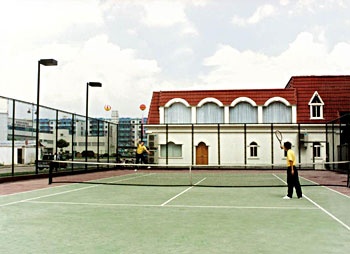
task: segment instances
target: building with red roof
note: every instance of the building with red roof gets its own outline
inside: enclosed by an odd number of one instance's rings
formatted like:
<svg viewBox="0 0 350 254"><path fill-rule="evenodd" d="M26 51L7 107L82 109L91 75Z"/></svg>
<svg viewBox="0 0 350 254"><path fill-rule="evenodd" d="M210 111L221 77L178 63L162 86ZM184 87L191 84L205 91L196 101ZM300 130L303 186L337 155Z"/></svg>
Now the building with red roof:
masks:
<svg viewBox="0 0 350 254"><path fill-rule="evenodd" d="M296 76L291 78L283 89L200 90L158 91L153 93L148 116L147 129L150 139L149 144L154 152L151 161L162 164L223 165L240 164L244 165L265 164L280 164L285 162L284 154L274 134L277 129L283 133L283 141L290 141L299 158L299 163L314 165L320 162L344 160L350 158L347 146L349 142L350 86L350 76Z"/></svg>

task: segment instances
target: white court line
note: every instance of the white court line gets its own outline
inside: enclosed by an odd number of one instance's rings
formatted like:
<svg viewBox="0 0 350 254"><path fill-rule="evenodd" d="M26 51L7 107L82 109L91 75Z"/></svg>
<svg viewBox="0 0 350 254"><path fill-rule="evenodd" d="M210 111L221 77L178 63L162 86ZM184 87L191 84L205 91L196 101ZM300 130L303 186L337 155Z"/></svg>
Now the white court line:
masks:
<svg viewBox="0 0 350 254"><path fill-rule="evenodd" d="M307 181L322 187L327 189L338 194L343 196L347 198L350 198L350 196L347 195L335 190L330 188L326 186L320 185L317 183L304 177L300 177L303 179Z"/></svg>
<svg viewBox="0 0 350 254"><path fill-rule="evenodd" d="M91 185L93 186L89 186L75 189L71 190L64 191L56 193L50 194L45 195L31 198L20 200L8 203L2 204L0 204L0 207L4 207L7 206L31 201L36 200L42 198L50 197L59 195L73 192L83 190L100 186L101 185ZM130 177L128 178L120 179L116 181L111 182L109 183L114 183L132 179L141 177L145 176L149 176L147 175L139 175L137 176Z"/></svg>
<svg viewBox="0 0 350 254"><path fill-rule="evenodd" d="M343 226L348 230L350 231L350 226L346 224L339 219L331 213L318 204L310 198L308 197L304 194L303 195L304 199L305 198L314 205L325 213L333 219L339 223ZM285 183L286 184L287 184L284 180L277 176L278 175L272 174L281 181Z"/></svg>
<svg viewBox="0 0 350 254"><path fill-rule="evenodd" d="M76 191L80 191L81 190L96 187L98 186L87 186L89 187L85 187L72 190L65 191L52 194L45 195L31 198L20 200L8 203L2 204L1 203L0 207L10 206L9 205L17 204L30 201L35 200L42 198L48 197L55 196L59 195Z"/></svg>
<svg viewBox="0 0 350 254"><path fill-rule="evenodd" d="M197 185L203 181L207 179L205 178L203 178L203 179L194 184L194 186L192 186L186 189L180 193L173 197L168 200L162 204L161 205L161 206L165 206L167 204L178 197L191 189L196 185Z"/></svg>
<svg viewBox="0 0 350 254"><path fill-rule="evenodd" d="M69 186L79 185L79 183L70 183L72 184L67 184L55 186L45 187L37 189L25 191L13 193L8 194L0 195L0 198L5 197L13 196L18 195L35 192L40 191L53 189L57 188L61 188ZM102 180L113 178L117 177L116 176L112 176L110 177L109 177L98 179L99 181ZM136 177L148 176L146 175L140 175ZM125 175L119 175L121 176L117 176L118 177L127 176ZM90 180L92 181L88 181L88 182L97 181L95 180ZM148 175L154 174L156 173L151 173ZM128 180L131 178L129 178L125 179ZM120 179L123 180L125 180L124 179ZM110 182L113 183L115 182Z"/></svg>
<svg viewBox="0 0 350 254"><path fill-rule="evenodd" d="M302 196L304 197L317 207L327 214L328 215L333 219L335 220L342 225L347 229L350 231L350 226L346 224L339 219L335 216L322 207L312 200L305 195Z"/></svg>
<svg viewBox="0 0 350 254"><path fill-rule="evenodd" d="M67 184L63 185L61 185L55 186L45 187L32 190L30 190L19 192L12 193L8 194L0 195L0 198L5 197L13 196L18 195L29 193L40 191L53 189L57 188L61 188L69 185Z"/></svg>
<svg viewBox="0 0 350 254"><path fill-rule="evenodd" d="M103 206L114 207L112 206L121 207L155 207L178 208L191 208L224 209L255 209L278 210L315 210L319 208L313 207L273 207L245 206L214 206L192 205L169 205L165 206L161 205L141 204L127 204L123 203L119 204L115 203L98 203L76 202L65 202L45 201L27 201L25 202L36 204L51 204L70 205L74 205L97 206Z"/></svg>

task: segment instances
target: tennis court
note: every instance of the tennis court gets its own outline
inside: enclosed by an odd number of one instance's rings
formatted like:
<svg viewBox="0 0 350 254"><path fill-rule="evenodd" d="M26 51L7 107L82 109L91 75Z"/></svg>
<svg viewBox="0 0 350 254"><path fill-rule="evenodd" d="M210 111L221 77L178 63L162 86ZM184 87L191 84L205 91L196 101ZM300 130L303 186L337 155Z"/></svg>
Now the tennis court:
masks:
<svg viewBox="0 0 350 254"><path fill-rule="evenodd" d="M63 176L54 178L54 183L48 187L0 196L0 243L2 253L347 253L350 248L350 196L325 186L321 186L314 182L315 178L311 181L300 172L304 198L300 199L282 200L286 192L284 171L263 171L254 173L241 171L227 171L222 174L203 171L194 172L190 176L184 172L141 170L136 171L125 169L116 174L117 170L104 174L102 179L83 182L78 174L69 180ZM236 181L230 188L228 182ZM193 184L188 186L189 177ZM218 181L223 187L211 187L218 186Z"/></svg>

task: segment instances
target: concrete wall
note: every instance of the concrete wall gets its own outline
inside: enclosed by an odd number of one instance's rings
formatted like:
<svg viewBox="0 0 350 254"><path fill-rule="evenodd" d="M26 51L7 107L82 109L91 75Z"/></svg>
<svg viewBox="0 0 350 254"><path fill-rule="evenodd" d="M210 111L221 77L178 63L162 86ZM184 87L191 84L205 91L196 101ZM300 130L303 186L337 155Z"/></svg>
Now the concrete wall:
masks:
<svg viewBox="0 0 350 254"><path fill-rule="evenodd" d="M174 158L168 157L168 164L180 165L185 164L187 165L192 163L192 152L193 150L194 165L196 160L196 147L200 142L204 142L208 147L208 165L230 165L234 164L261 165L270 164L281 165L285 165L285 154L273 132L278 128L283 134L283 142L288 141L292 143L298 162L302 164L309 163L311 168L313 163L326 162L327 158L326 147L326 142L329 142L329 154L333 154L332 140L328 136L332 136L335 144L339 144L339 131L335 130L332 134L326 132L325 125L321 124L313 125L304 125L301 127L296 124L284 125L279 126L275 124L272 129L270 124L258 125L251 125L244 130L244 125L220 125L220 129L215 125L195 125L193 133L190 125L180 125L172 126L168 125L168 134L166 134L166 129L165 125L147 125L148 132L157 135L158 139L158 164L166 164L166 158L161 157L160 147L168 141L182 146L182 158ZM313 142L320 142L321 146L321 153L320 157L313 158ZM250 157L250 145L252 141L258 144L258 157ZM306 133L308 138L306 143L299 142L299 132ZM338 160L335 150L335 158L330 158L332 162ZM192 139L194 147L192 149Z"/></svg>

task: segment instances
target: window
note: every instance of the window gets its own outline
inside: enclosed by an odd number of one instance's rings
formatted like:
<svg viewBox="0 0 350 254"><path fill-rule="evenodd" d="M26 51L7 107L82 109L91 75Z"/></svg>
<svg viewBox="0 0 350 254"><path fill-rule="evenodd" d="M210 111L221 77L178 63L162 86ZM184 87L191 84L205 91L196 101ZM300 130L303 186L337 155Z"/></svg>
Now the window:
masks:
<svg viewBox="0 0 350 254"><path fill-rule="evenodd" d="M165 123L191 123L191 108L190 108L186 106L182 103L174 103L169 107L165 109Z"/></svg>
<svg viewBox="0 0 350 254"><path fill-rule="evenodd" d="M312 106L311 107L311 118L321 118L322 114L321 107L320 105L314 105Z"/></svg>
<svg viewBox="0 0 350 254"><path fill-rule="evenodd" d="M224 121L224 111L223 107L218 106L216 103L215 103L210 102L206 103L197 109L197 123L223 123Z"/></svg>
<svg viewBox="0 0 350 254"><path fill-rule="evenodd" d="M291 107L285 105L284 103L280 102L274 102L270 104L265 108L264 107L263 115L264 119L264 123L291 123L292 121L292 114Z"/></svg>
<svg viewBox="0 0 350 254"><path fill-rule="evenodd" d="M182 145L178 145L173 142L168 142L168 158L181 157L182 157ZM160 145L160 153L161 157L166 157L167 149L166 151L167 147L166 145Z"/></svg>
<svg viewBox="0 0 350 254"><path fill-rule="evenodd" d="M257 107L253 107L250 103L244 102L240 102L232 108L230 110L230 123L257 123L258 121L258 116Z"/></svg>
<svg viewBox="0 0 350 254"><path fill-rule="evenodd" d="M309 102L310 112L310 119L323 119L323 109L324 103L317 91L313 94L313 95Z"/></svg>
<svg viewBox="0 0 350 254"><path fill-rule="evenodd" d="M320 158L321 156L321 146L320 142L314 142L313 145L313 157L316 158Z"/></svg>
<svg viewBox="0 0 350 254"><path fill-rule="evenodd" d="M257 149L258 151L258 146L256 142L251 142L249 146L250 150L250 157L256 157L258 156Z"/></svg>

